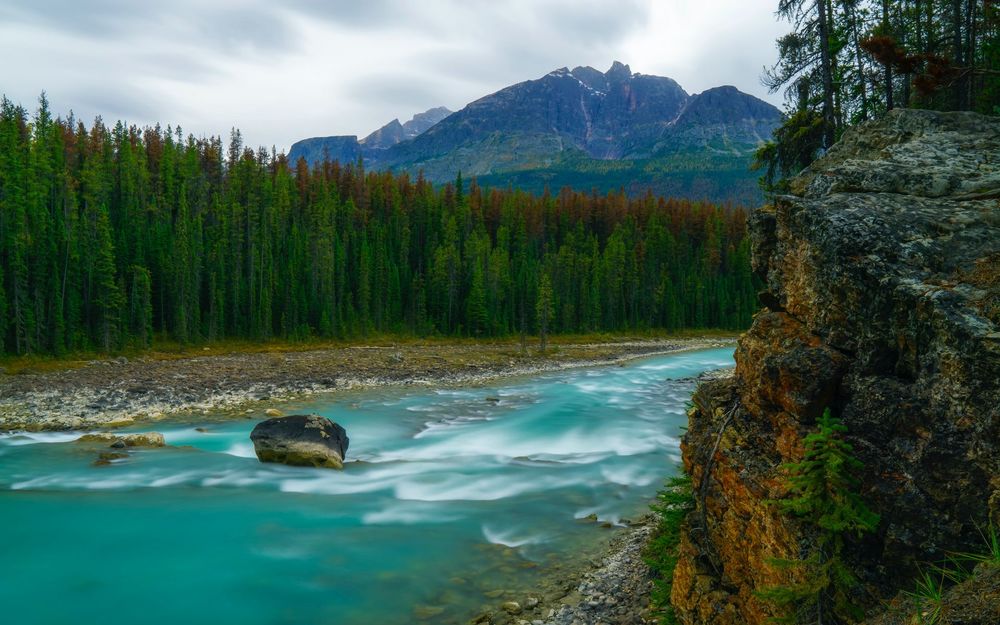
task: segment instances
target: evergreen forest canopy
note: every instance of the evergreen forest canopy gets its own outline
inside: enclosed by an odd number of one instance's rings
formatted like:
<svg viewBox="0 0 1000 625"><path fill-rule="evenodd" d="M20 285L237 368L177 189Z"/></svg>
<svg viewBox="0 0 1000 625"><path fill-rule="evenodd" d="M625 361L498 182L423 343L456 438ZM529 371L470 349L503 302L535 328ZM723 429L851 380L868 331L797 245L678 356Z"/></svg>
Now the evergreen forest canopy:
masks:
<svg viewBox="0 0 1000 625"><path fill-rule="evenodd" d="M897 107L968 111L1000 116L1000 6L991 0L778 0L778 15L791 23L792 31L778 40L778 62L764 75L764 82L774 93L785 88L788 105L787 119L775 133L774 140L759 149L755 165L765 171L761 182L767 191L784 191L787 178L798 173L838 140L845 129Z"/></svg>
<svg viewBox="0 0 1000 625"><path fill-rule="evenodd" d="M362 337L371 332L502 337L515 333L747 327L756 304L743 209L690 201L574 193L537 196L514 190L487 190L461 181L436 189L421 178L367 172L359 165L322 164L311 170L301 160L293 167L282 154L245 148L237 131L225 149L221 138L184 138L180 128L105 126L99 118L90 128L72 119L53 119L44 95L34 116L4 98L0 119L0 352L22 354L148 347L155 336L189 343L239 337L252 340Z"/></svg>

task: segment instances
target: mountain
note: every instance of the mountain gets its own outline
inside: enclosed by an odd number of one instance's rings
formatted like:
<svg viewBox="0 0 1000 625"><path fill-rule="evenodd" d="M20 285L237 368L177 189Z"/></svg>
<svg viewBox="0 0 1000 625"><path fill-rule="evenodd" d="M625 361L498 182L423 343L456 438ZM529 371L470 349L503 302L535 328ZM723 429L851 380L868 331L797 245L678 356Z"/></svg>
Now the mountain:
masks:
<svg viewBox="0 0 1000 625"><path fill-rule="evenodd" d="M669 195L752 202L759 198L755 173L748 171L751 154L782 120L778 109L729 85L690 95L671 78L635 73L628 66L616 61L606 73L590 67L560 68L540 78L515 84L475 101L410 138L405 136L405 126L395 120L360 142L367 167L423 174L433 182L451 181L460 170L465 177L477 176L481 184L504 186L511 184L533 191L568 186L578 189L606 191L623 187L634 195L649 191ZM290 157L305 156L312 144L301 142L294 144Z"/></svg>
<svg viewBox="0 0 1000 625"><path fill-rule="evenodd" d="M423 133L453 113L445 107L436 107L421 113L415 114L411 120L401 124L397 118L360 141L367 149L387 149L398 143L415 137Z"/></svg>
<svg viewBox="0 0 1000 625"><path fill-rule="evenodd" d="M319 163L325 160L338 161L342 163L356 162L362 153L361 147L356 135L344 136L314 137L295 142L289 152L289 158L292 163L296 162L299 158L303 158L311 164Z"/></svg>
<svg viewBox="0 0 1000 625"><path fill-rule="evenodd" d="M327 159L344 163L355 162L362 156L368 164L373 163L378 160L379 153L403 141L413 139L452 113L448 108L436 107L415 115L407 123L401 123L395 119L359 141L357 135L346 135L308 138L294 143L288 155L292 163L303 157L312 165Z"/></svg>

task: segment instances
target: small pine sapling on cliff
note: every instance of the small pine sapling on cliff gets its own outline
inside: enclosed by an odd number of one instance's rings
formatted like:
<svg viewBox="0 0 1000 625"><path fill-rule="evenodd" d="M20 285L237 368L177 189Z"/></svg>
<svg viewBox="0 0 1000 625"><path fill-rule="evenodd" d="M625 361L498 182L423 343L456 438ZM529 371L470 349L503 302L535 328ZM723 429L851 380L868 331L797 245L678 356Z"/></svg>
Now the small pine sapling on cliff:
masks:
<svg viewBox="0 0 1000 625"><path fill-rule="evenodd" d="M854 475L863 465L852 455L853 447L843 439L847 429L827 408L818 422L818 430L804 438L805 454L802 461L785 465L789 497L775 502L782 511L801 519L815 531L807 556L797 560L775 559L770 562L776 567L800 572L799 581L788 585L767 588L757 593L760 598L773 604L785 613L777 622L799 625L820 625L851 622L862 616L862 611L850 598L859 582L843 559L846 536L853 534L857 536L874 530L880 518L866 506L857 491L860 482Z"/></svg>

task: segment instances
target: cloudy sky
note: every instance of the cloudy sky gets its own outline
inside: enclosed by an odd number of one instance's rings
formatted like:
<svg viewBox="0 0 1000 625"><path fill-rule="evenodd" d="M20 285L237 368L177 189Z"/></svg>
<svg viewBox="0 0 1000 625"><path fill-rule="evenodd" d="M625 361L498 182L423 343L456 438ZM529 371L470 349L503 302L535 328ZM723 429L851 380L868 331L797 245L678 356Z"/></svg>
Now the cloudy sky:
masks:
<svg viewBox="0 0 1000 625"><path fill-rule="evenodd" d="M240 127L248 143L286 149L294 140L312 135L365 134L398 116L403 122L416 112L441 104L455 111L471 101L513 83L538 77L561 66L591 65L603 71L616 59L629 64L633 71L672 77L691 93L727 83L779 105L780 95L769 95L758 80L763 66L774 62L774 39L787 28L772 15L778 0L282 0L2 0L0 10L0 92L32 109L41 90L45 90L56 113L74 112L88 121L100 113L106 121L177 124L195 135L227 134L230 127Z"/></svg>

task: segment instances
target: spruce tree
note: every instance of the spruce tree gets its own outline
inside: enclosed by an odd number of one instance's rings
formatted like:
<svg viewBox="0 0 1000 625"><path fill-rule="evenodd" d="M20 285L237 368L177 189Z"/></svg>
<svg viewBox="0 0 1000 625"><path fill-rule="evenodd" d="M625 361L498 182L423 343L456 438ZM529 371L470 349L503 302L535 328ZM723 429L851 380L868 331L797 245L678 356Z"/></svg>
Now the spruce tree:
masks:
<svg viewBox="0 0 1000 625"><path fill-rule="evenodd" d="M97 247L94 268L94 299L98 312L98 330L99 344L104 351L109 352L118 347L120 312L123 302L123 298L115 274L114 253L108 216L106 210L98 210L95 238Z"/></svg>
<svg viewBox="0 0 1000 625"><path fill-rule="evenodd" d="M853 447L843 439L847 429L827 408L817 423L818 430L804 438L805 454L801 462L784 465L789 497L776 502L782 511L802 520L812 536L808 554L803 558L796 560L777 559L772 562L775 566L791 571L801 580L790 585L768 588L758 594L761 598L776 605L784 614L777 621L799 625L817 625L852 622L863 613L851 598L859 582L844 559L845 540L850 536L858 537L874 530L880 517L868 508L857 491L860 483L855 474L864 466L852 455Z"/></svg>
<svg viewBox="0 0 1000 625"><path fill-rule="evenodd" d="M554 314L553 291L551 281L547 273L543 273L540 280L538 290L538 296L536 304L536 316L538 327L540 343L540 349L543 353L547 347L547 340L550 320Z"/></svg>
<svg viewBox="0 0 1000 625"><path fill-rule="evenodd" d="M485 334L488 328L488 312L486 306L486 298L483 271L478 264L473 270L471 287L467 300L467 312L466 317L468 320L469 332L471 335L478 336Z"/></svg>

